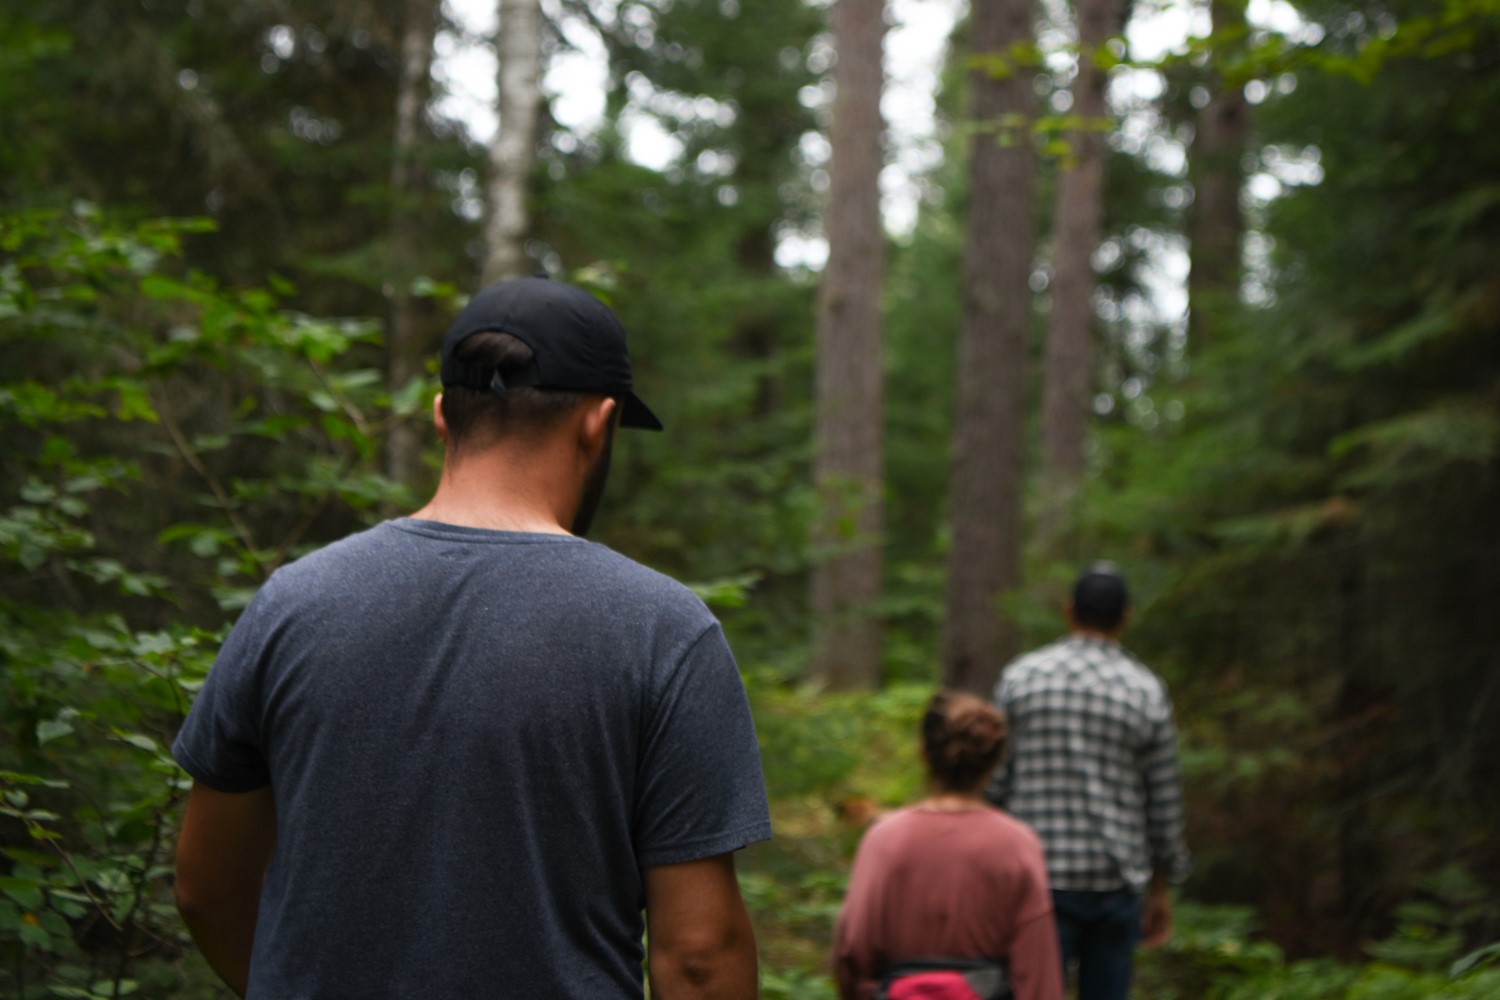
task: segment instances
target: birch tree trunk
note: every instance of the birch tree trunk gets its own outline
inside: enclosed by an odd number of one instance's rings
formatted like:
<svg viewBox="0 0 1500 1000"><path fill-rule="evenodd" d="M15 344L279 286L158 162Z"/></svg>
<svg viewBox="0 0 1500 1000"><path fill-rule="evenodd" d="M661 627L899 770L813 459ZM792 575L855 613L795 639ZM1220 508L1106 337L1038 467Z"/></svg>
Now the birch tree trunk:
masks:
<svg viewBox="0 0 1500 1000"><path fill-rule="evenodd" d="M401 393L413 380L422 376L429 345L425 342L419 311L410 286L420 267L417 251L420 243L422 195L425 185L425 172L418 146L429 94L438 0L407 0L404 6L391 181L390 266L393 288L387 334L387 386L393 397ZM393 421L387 441L387 474L398 482L417 489L423 476L422 451L427 436L425 420L397 416Z"/></svg>
<svg viewBox="0 0 1500 1000"><path fill-rule="evenodd" d="M880 109L883 81L882 42L885 28L883 0L838 0L833 10L836 94L831 129L830 199L825 223L830 249L818 301L814 478L820 504L813 532L815 556L811 584L815 634L810 678L832 688L875 687L880 681L881 630L876 608L882 592L884 512L882 293L886 242L880 216L879 176L883 162L883 125Z"/></svg>
<svg viewBox="0 0 1500 1000"><path fill-rule="evenodd" d="M1063 165L1056 195L1050 322L1046 341L1043 395L1043 478L1049 503L1065 503L1085 471L1093 383L1095 274L1091 262L1100 240L1107 145L1106 72L1098 65L1097 54L1108 39L1121 29L1122 0L1077 0L1079 54L1078 71L1072 87L1073 104L1070 113L1083 124L1066 135L1070 153Z"/></svg>
<svg viewBox="0 0 1500 1000"><path fill-rule="evenodd" d="M1010 53L1033 44L1032 8L1029 0L975 0L970 27L973 51L982 58L971 73L972 115L978 127L969 149L969 201L963 269L963 314L958 351L957 397L949 488L952 534L947 563L944 681L950 686L988 695L1003 663L1019 649L1019 631L1000 611L999 598L1020 583L1027 338L1031 312L1029 280L1034 240L1033 194L1035 167L1030 131L1035 103L1031 66L1017 65Z"/></svg>
<svg viewBox="0 0 1500 1000"><path fill-rule="evenodd" d="M525 243L531 227L527 201L530 176L537 160L536 148L541 100L543 21L540 0L499 0L498 75L499 126L490 147L489 212L486 229L486 254L483 269L483 284L524 276L532 270L525 253Z"/></svg>
<svg viewBox="0 0 1500 1000"><path fill-rule="evenodd" d="M1245 227L1240 199L1244 181L1243 159L1249 139L1251 113L1241 87L1216 77L1210 84L1209 100L1198 116L1189 165L1195 196L1187 223L1190 248L1188 346L1195 354L1215 338L1223 314L1238 298L1241 275L1241 248ZM1214 36L1225 40L1214 47L1217 53L1241 45L1247 30L1243 0L1214 0L1210 5Z"/></svg>

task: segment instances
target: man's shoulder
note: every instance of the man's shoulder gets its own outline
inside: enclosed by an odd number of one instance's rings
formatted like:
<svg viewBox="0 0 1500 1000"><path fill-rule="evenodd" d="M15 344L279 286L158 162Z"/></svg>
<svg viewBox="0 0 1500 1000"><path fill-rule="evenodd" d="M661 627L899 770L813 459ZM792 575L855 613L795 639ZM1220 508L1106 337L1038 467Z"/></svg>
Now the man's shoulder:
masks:
<svg viewBox="0 0 1500 1000"><path fill-rule="evenodd" d="M608 610L610 614L638 622L686 630L698 636L717 623L717 619L701 598L689 587L674 578L599 543L585 542L567 552L575 560L565 578L567 586L575 588L581 598L597 601L600 608Z"/></svg>
<svg viewBox="0 0 1500 1000"><path fill-rule="evenodd" d="M1051 674L1064 669L1076 658L1076 653L1071 647L1068 639L1065 637L1022 654L1006 665L1002 671L1002 683L1013 683L1039 675Z"/></svg>
<svg viewBox="0 0 1500 1000"><path fill-rule="evenodd" d="M1016 691L1027 687L1065 681L1071 685L1098 686L1129 689L1154 699L1164 699L1168 696L1165 682L1141 660L1118 643L1083 640L1073 637L1064 637L1020 656L1004 668L997 691Z"/></svg>
<svg viewBox="0 0 1500 1000"><path fill-rule="evenodd" d="M298 597L323 591L331 582L346 578L352 573L364 580L376 579L363 566L385 565L393 539L384 530L386 526L383 522L301 554L276 568L259 588L258 599L262 602L279 597L286 597L294 600Z"/></svg>
<svg viewBox="0 0 1500 1000"><path fill-rule="evenodd" d="M601 543L586 542L580 548L580 555L594 563L603 579L629 585L632 589L655 598L684 602L702 606L702 600L688 587L669 575L637 561Z"/></svg>
<svg viewBox="0 0 1500 1000"><path fill-rule="evenodd" d="M1140 692L1153 700L1167 700L1168 690L1165 681L1140 659L1124 647L1116 645L1111 656L1106 661L1110 676L1118 682Z"/></svg>
<svg viewBox="0 0 1500 1000"><path fill-rule="evenodd" d="M535 535L486 531L397 518L357 532L308 553L276 570L262 589L268 598L279 594L296 603L319 598L336 601L340 595L389 587L410 587L434 573L444 574L468 556L484 551L479 572L515 573L541 587L550 601L589 602L618 615L676 619L685 626L706 627L717 620L691 588L604 545L569 535ZM506 559L491 558L489 552L504 550Z"/></svg>
<svg viewBox="0 0 1500 1000"><path fill-rule="evenodd" d="M396 544L399 535L389 531L390 522L381 522L305 552L278 568L274 576L285 578L314 573L327 568L331 564L378 554Z"/></svg>
<svg viewBox="0 0 1500 1000"><path fill-rule="evenodd" d="M411 556L419 559L437 553L431 544L502 545L511 553L522 553L535 562L557 562L572 570L585 569L600 583L626 582L653 595L691 601L698 600L691 590L677 581L606 546L573 536L491 531L400 518L381 523L319 547L280 567L272 578L293 579L348 569L351 564Z"/></svg>

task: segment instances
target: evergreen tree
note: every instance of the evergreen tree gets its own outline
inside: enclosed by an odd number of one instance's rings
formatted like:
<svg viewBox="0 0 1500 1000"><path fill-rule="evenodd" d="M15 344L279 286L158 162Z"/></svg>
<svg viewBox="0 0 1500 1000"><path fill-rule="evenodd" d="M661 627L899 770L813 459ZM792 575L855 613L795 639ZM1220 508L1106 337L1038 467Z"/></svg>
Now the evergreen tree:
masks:
<svg viewBox="0 0 1500 1000"><path fill-rule="evenodd" d="M880 681L881 637L876 608L882 594L884 527L883 338L881 301L884 281L885 239L881 216L879 179L883 162L883 124L880 108L883 86L882 42L885 32L883 0L839 0L831 11L837 55L831 134L830 196L824 223L830 249L819 292L814 476L819 506L814 524L811 605L815 636L809 677L832 688L875 687Z"/></svg>
<svg viewBox="0 0 1500 1000"><path fill-rule="evenodd" d="M969 29L973 55L969 97L972 132L968 153L968 197L963 264L963 313L958 352L956 403L949 487L952 538L948 556L943 678L948 685L988 695L1005 660L1019 651L1020 632L1000 608L1000 598L1020 584L1027 403L1026 365L1032 309L1029 285L1035 230L1033 203L1035 156L1030 138L1034 114L1032 8L1026 0L993 0L975 5Z"/></svg>

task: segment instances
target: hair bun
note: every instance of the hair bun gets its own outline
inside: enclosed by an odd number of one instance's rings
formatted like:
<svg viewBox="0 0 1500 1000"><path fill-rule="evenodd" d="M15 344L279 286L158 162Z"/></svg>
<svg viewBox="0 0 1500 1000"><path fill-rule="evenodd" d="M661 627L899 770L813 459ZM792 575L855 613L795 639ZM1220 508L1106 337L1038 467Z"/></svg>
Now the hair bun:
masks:
<svg viewBox="0 0 1500 1000"><path fill-rule="evenodd" d="M922 731L925 754L934 780L945 787L956 789L968 789L985 779L998 762L1006 746L1008 731L1004 716L992 705L972 695L960 692L940 691L932 699L923 718Z"/></svg>

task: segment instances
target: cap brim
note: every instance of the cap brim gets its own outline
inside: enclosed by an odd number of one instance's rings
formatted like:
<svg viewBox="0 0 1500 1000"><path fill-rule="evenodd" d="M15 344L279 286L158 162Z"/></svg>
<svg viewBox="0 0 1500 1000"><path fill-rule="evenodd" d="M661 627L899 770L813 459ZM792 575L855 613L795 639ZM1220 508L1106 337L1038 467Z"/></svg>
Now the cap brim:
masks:
<svg viewBox="0 0 1500 1000"><path fill-rule="evenodd" d="M622 397L621 426L658 431L664 430L663 425L654 413L632 392L626 392Z"/></svg>

